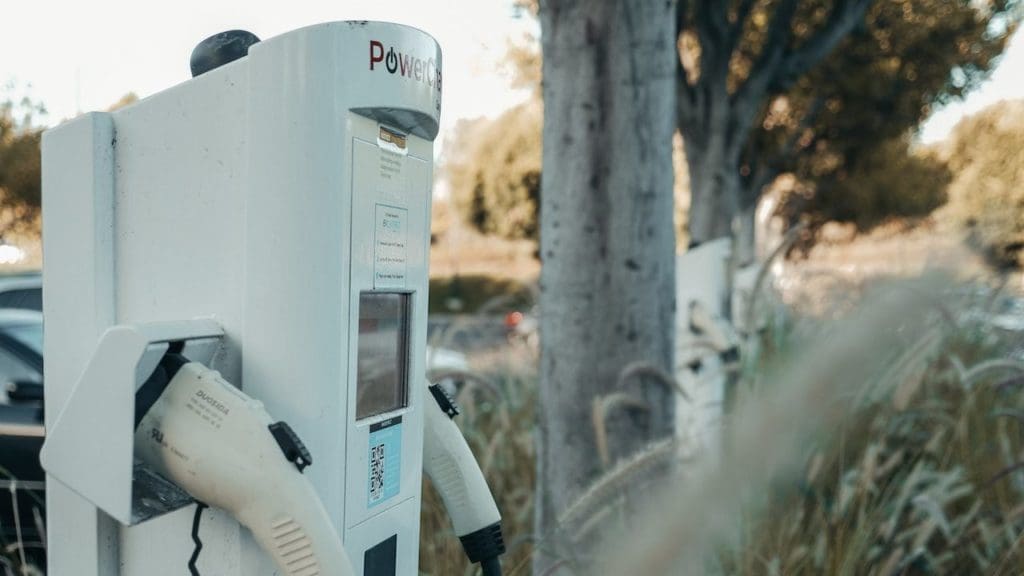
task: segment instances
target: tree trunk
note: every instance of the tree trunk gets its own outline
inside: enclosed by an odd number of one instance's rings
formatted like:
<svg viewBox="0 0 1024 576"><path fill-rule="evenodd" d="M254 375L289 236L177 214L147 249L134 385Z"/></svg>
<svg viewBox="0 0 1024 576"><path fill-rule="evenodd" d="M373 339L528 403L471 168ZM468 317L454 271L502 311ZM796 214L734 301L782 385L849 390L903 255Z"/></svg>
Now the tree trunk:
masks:
<svg viewBox="0 0 1024 576"><path fill-rule="evenodd" d="M735 240L734 267L742 268L756 263L756 244L757 240L756 225L756 218L757 204L742 206L734 217L733 231Z"/></svg>
<svg viewBox="0 0 1024 576"><path fill-rule="evenodd" d="M545 115L541 223L541 365L536 526L539 539L534 574L555 574L551 567L575 556L578 573L587 573L597 535L558 525L559 516L605 471L593 422L593 400L614 392L625 392L647 404L647 410L618 409L607 415L610 462L635 452L654 439L673 433L673 392L663 385L647 382L616 384L624 368L640 361L671 374L673 345L674 283L673 177L671 140L674 129L675 64L674 3L645 0L545 0L541 5Z"/></svg>
<svg viewBox="0 0 1024 576"><path fill-rule="evenodd" d="M713 104L712 109L718 111L718 116L713 112L707 115L701 130L693 130L693 123L689 126L691 135L689 141L684 137L690 178L691 203L688 226L691 249L726 237L731 239L727 272L731 276L735 271L757 263L755 226L757 201L765 184L762 179L740 177L739 153L735 143L725 137L727 121L713 122L719 116L728 117L731 113L727 105ZM731 277L720 287L725 291L704 302L713 311L733 323L737 321L729 304L733 281ZM677 271L680 282L704 284L695 291L707 293L714 283L709 280L714 271L709 270ZM679 302L681 307L687 306L688 302ZM703 261L699 258L693 262Z"/></svg>
<svg viewBox="0 0 1024 576"><path fill-rule="evenodd" d="M691 245L697 245L720 238L731 236L733 220L740 210L742 190L735 154L723 137L716 134L709 138L689 138L683 134L690 177L691 203L688 227ZM715 132L724 132L725 127L710 127Z"/></svg>

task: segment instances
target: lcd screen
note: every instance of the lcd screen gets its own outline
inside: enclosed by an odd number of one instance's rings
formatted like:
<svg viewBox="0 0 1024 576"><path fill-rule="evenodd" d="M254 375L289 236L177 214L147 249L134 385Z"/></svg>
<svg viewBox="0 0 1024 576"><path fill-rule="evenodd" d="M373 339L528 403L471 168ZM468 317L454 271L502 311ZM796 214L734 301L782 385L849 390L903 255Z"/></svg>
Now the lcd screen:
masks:
<svg viewBox="0 0 1024 576"><path fill-rule="evenodd" d="M408 366L410 295L402 293L362 292L360 296L359 317L356 418L360 419L393 411L408 405Z"/></svg>

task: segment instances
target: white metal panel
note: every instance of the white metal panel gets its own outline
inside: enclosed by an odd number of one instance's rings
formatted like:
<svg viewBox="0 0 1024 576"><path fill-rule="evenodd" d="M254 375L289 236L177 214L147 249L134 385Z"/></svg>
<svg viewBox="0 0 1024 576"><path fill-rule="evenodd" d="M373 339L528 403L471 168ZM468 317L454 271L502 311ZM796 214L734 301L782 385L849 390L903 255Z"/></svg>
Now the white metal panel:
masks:
<svg viewBox="0 0 1024 576"><path fill-rule="evenodd" d="M202 317L215 318L225 329L229 345L216 366L230 381L240 381L241 296L244 282L245 205L248 159L246 142L248 67L243 59L164 91L113 114L117 129L116 167L115 253L117 268L117 311L119 323L139 324Z"/></svg>
<svg viewBox="0 0 1024 576"><path fill-rule="evenodd" d="M676 272L676 333L675 376L692 397L688 400L677 396L676 415L676 434L713 461L717 456L720 445L720 429L724 406L726 377L721 361L715 353L702 348L693 347L696 336L690 329L690 306L692 302L700 302L715 315L722 315L725 301L729 298L727 277L731 242L729 238L721 238L698 246L677 257ZM698 357L703 365L699 374L694 374L687 365Z"/></svg>
<svg viewBox="0 0 1024 576"><path fill-rule="evenodd" d="M52 426L63 409L79 376L84 369L100 336L114 321L113 204L114 172L113 165L114 127L109 113L90 113L45 132L42 143L42 182L44 269L43 291L45 332L44 339L46 386L45 400L47 425ZM54 576L104 576L115 573L117 560L116 529L112 520L101 515L92 504L52 478L47 479L47 526L49 572ZM103 448L94 446L82 449L99 451Z"/></svg>
<svg viewBox="0 0 1024 576"><path fill-rule="evenodd" d="M349 315L344 296L348 290L348 233L350 216L345 200L344 126L337 118L345 103L339 94L341 55L337 49L337 37L328 26L314 26L255 45L250 52L251 82L248 98L250 115L261 120L248 126L250 185L247 205L245 315L243 378L247 392L260 399L275 418L288 422L309 449L314 463L304 471L316 488L336 528L340 527L344 512L341 496L345 485L343 460L346 429L343 421L347 332L342 328ZM246 534L242 570L243 574L271 574L271 564Z"/></svg>
<svg viewBox="0 0 1024 576"><path fill-rule="evenodd" d="M229 380L241 386L242 296L244 282L245 198L249 149L246 145L248 69L245 58L164 91L113 113L118 135L116 151L115 240L118 320L123 323L150 323L200 317L215 318L225 331L223 351L211 364ZM194 546L190 538L193 509L187 508L120 531L122 575L177 576L187 572L186 564ZM211 511L201 530L204 546L199 564L204 574L239 574L241 527L224 512Z"/></svg>
<svg viewBox="0 0 1024 576"><path fill-rule="evenodd" d="M358 551L349 553L355 574L362 576L364 572L365 551L371 548L392 535L397 535L397 556L396 575L411 575L418 574L418 565L420 522L420 496L418 496L403 501L390 510L388 514L378 515L355 527L346 529L344 533L344 538L346 550Z"/></svg>
<svg viewBox="0 0 1024 576"><path fill-rule="evenodd" d="M370 425L394 416L402 416L403 445L417 446L415 450L402 450L400 493L389 506L419 496L422 476L422 437L423 423L422 402L423 386L417 385L425 380L427 268L429 244L429 203L431 183L430 163L410 155L397 159L391 153L366 140L376 137L377 123L354 117L352 132L364 138L354 140L352 187L352 279L349 300L353 313L349 323L349 333L358 333L358 311L360 291L375 291L375 268L376 213L380 206L394 207L407 212L406 256L406 280L398 286L385 285L384 291L405 291L412 294L413 312L409 356L409 408L356 422L356 386L349 386L347 422L355 422L348 439L346 456L348 479L355 484L346 489L346 527L352 527L388 510L388 504L369 507L367 500L367 479ZM384 164L400 172L404 185L397 190L386 185L382 176ZM355 382L357 377L356 362L349 362L348 381ZM358 344L354 339L349 345L349 357L356 358Z"/></svg>
<svg viewBox="0 0 1024 576"><path fill-rule="evenodd" d="M40 456L42 465L49 475L59 479L122 523L130 523L132 484L134 397L137 363L148 343L136 330L113 328L108 330L75 388L66 406L50 430ZM82 450L91 445L93 450Z"/></svg>
<svg viewBox="0 0 1024 576"><path fill-rule="evenodd" d="M349 333L358 334L359 293L363 291L406 291L412 295L412 312L409 354L409 405L399 411L356 422L356 385L349 386L347 420L350 424L346 456L347 481L345 530L346 542L358 573L361 569L365 550L394 534L398 535L398 574L416 574L418 569L418 554L407 552L418 549L419 523L408 520L418 518L421 500L424 387L418 384L425 380L430 200L432 181L432 161L415 155L422 140L414 135L409 137L410 154L399 157L377 145L378 124L355 116L351 122L353 135L352 210L352 248ZM393 416L402 416L402 451L399 493L386 502L370 507L367 499L370 441L370 428L374 423ZM383 207L405 210L405 281L396 283L387 280L382 287L377 272L376 238L380 233L377 213ZM357 382L357 367L353 360L348 367L349 382ZM354 339L349 344L349 358L356 358L359 343ZM403 182L400 186L389 185L387 177Z"/></svg>

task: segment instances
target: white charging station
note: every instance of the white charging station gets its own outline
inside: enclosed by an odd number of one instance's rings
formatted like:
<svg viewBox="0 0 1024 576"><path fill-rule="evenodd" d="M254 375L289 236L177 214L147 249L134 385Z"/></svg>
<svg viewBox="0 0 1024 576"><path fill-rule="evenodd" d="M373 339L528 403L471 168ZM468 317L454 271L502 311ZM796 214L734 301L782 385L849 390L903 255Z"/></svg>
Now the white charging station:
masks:
<svg viewBox="0 0 1024 576"><path fill-rule="evenodd" d="M717 461L721 448L721 429L725 408L727 375L725 371L725 361L736 346L731 329L723 319L724 302L729 296L729 269L731 242L730 238L721 238L693 248L676 258L676 348L674 358L674 373L677 380L688 393L689 398L677 397L676 412L676 433L690 455L699 455L704 461L712 464Z"/></svg>
<svg viewBox="0 0 1024 576"><path fill-rule="evenodd" d="M44 288L47 445L42 458L48 471L47 517L49 569L54 576L180 576L192 550L192 511L181 502L142 491L131 461L131 395L168 346L185 346L293 428L315 458L307 474L341 537L357 574L371 574L368 563L383 567L379 574L417 574L424 410L424 376L433 141L438 133L442 82L440 48L428 34L402 25L367 22L336 22L308 27L251 45L248 55L115 112L88 114L46 132L43 142ZM200 566L202 575L253 576L276 574L272 563L234 519L218 510L204 512Z"/></svg>

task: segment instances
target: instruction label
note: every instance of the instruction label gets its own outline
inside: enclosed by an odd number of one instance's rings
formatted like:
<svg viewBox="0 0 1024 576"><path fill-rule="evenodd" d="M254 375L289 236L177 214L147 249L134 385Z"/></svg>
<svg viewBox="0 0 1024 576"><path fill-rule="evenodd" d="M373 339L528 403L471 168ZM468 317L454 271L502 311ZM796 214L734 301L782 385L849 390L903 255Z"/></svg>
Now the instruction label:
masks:
<svg viewBox="0 0 1024 576"><path fill-rule="evenodd" d="M379 148L379 171L376 185L379 192L386 197L401 198L408 186L405 172L406 158L404 154L405 150L401 148L401 153L395 148L396 144L386 144L387 148Z"/></svg>
<svg viewBox="0 0 1024 576"><path fill-rule="evenodd" d="M401 460L401 415L370 426L368 464L368 507L373 507L399 494L400 490Z"/></svg>
<svg viewBox="0 0 1024 576"><path fill-rule="evenodd" d="M380 204L376 204L375 209L375 237L374 260L374 288L406 288L408 224L408 213L407 209Z"/></svg>

